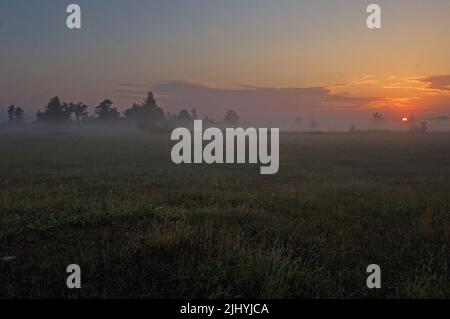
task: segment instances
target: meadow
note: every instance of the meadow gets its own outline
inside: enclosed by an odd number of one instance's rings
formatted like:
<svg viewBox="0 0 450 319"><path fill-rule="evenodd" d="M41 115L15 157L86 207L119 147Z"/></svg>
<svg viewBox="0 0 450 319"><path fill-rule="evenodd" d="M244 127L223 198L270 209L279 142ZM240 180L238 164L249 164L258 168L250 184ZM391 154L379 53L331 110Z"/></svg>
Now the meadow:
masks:
<svg viewBox="0 0 450 319"><path fill-rule="evenodd" d="M413 134L388 132L307 134L303 133L283 133L280 137L280 169L277 175L259 175L259 165L174 165L170 159L170 136L135 132L104 131L95 133L38 134L1 132L0 140L0 298L450 298L450 133ZM75 263L82 268L82 289L70 290L66 287L66 266ZM367 265L380 264L382 272L382 289L371 290L366 287ZM4 256L16 257L3 261Z"/></svg>

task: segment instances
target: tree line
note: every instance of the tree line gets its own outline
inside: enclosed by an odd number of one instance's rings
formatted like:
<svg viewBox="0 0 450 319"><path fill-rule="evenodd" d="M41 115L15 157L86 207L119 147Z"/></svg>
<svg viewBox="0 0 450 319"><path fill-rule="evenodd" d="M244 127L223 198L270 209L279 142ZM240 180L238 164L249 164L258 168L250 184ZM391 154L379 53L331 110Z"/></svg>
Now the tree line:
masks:
<svg viewBox="0 0 450 319"><path fill-rule="evenodd" d="M142 103L133 103L133 105L122 113L115 108L113 102L109 99L105 99L98 104L94 110L94 116L89 116L89 107L83 103L70 103L62 102L58 96L52 97L44 109L38 111L36 115L36 119L37 123L52 124L85 123L94 123L107 125L116 124L126 124L133 125L142 130L147 131L164 131L176 127L192 127L193 121L199 119L196 108L192 108L191 110L183 109L178 113L164 112L162 108L158 106L153 94L150 90ZM204 127L219 126L222 124L226 127L236 127L239 123L240 118L236 111L232 110L227 110L221 123L207 116L202 117ZM25 112L22 108L12 105L7 108L9 122L16 125L25 123ZM428 131L428 123L424 121L417 123L412 115L404 119L410 131L424 133ZM382 130L385 122L385 118L381 113L377 112L372 114L369 120L371 130ZM309 130L312 132L318 132L319 125L314 116L311 116L309 123ZM354 124L349 128L349 132L354 133L360 131ZM295 119L296 125L302 126L303 122L303 118L299 117Z"/></svg>
<svg viewBox="0 0 450 319"><path fill-rule="evenodd" d="M94 123L107 125L123 123L134 125L141 130L150 131L164 131L169 128L183 126L187 127L192 125L193 120L199 119L196 109L187 110L183 108L178 114L169 112L165 113L162 108L158 106L153 94L150 90L142 103L135 103L121 114L110 99L105 99L98 104L94 110L94 116L89 116L89 107L83 103L70 103L62 102L58 96L53 97L43 109L38 111L36 115L36 122L46 124L90 123ZM9 122L12 124L20 124L24 123L25 112L22 108L12 105L7 109ZM222 123L231 126L236 126L239 122L239 115L233 110L227 110ZM219 123L214 120L204 115L203 120L204 126L212 126Z"/></svg>

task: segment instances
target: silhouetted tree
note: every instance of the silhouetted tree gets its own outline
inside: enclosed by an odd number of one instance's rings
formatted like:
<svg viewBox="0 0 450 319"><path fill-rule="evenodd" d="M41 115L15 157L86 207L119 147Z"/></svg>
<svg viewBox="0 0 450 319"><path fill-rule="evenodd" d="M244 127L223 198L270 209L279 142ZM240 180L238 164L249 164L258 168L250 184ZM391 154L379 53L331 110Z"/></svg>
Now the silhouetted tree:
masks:
<svg viewBox="0 0 450 319"><path fill-rule="evenodd" d="M311 116L309 124L310 130L313 132L317 131L317 130L319 127L319 125L316 120L314 116Z"/></svg>
<svg viewBox="0 0 450 319"><path fill-rule="evenodd" d="M179 113L176 121L178 126L185 127L189 127L193 125L193 118L189 112L190 111L188 111L184 109L179 112Z"/></svg>
<svg viewBox="0 0 450 319"><path fill-rule="evenodd" d="M9 122L12 123L13 123L15 119L15 115L16 109L15 105L10 105L12 106L9 106L7 111L8 115Z"/></svg>
<svg viewBox="0 0 450 319"><path fill-rule="evenodd" d="M240 118L236 111L232 110L227 110L225 114L224 121L223 121L225 125L230 126L236 126L238 123Z"/></svg>
<svg viewBox="0 0 450 319"><path fill-rule="evenodd" d="M39 122L43 122L45 121L45 117L43 112L39 110L36 114L37 121Z"/></svg>
<svg viewBox="0 0 450 319"><path fill-rule="evenodd" d="M198 118L197 110L194 108L191 110L192 118L193 120L197 120Z"/></svg>
<svg viewBox="0 0 450 319"><path fill-rule="evenodd" d="M188 111L184 109L180 111L178 116L178 120L183 122L192 121L193 118L192 117Z"/></svg>
<svg viewBox="0 0 450 319"><path fill-rule="evenodd" d="M377 113L373 113L371 118L370 121L375 127L379 127L385 120L384 116L380 113L376 112Z"/></svg>
<svg viewBox="0 0 450 319"><path fill-rule="evenodd" d="M142 108L142 106L136 103L133 103L132 107L124 111L123 113L126 119L132 122L136 122L139 112Z"/></svg>
<svg viewBox="0 0 450 319"><path fill-rule="evenodd" d="M105 99L97 106L95 110L95 114L97 114L97 119L102 122L112 122L117 121L120 117L120 112L117 111L117 109L112 107L113 103L110 99Z"/></svg>
<svg viewBox="0 0 450 319"><path fill-rule="evenodd" d="M217 122L213 119L208 117L209 116L204 116L203 121L203 126L206 127L213 127L216 123Z"/></svg>
<svg viewBox="0 0 450 319"><path fill-rule="evenodd" d="M420 127L420 131L424 133L426 133L428 130L428 123L426 121L422 121Z"/></svg>
<svg viewBox="0 0 450 319"><path fill-rule="evenodd" d="M136 124L139 129L150 131L157 131L162 129L166 127L164 112L157 104L153 94L150 90L142 105L135 104L129 109L124 112L127 119L132 121Z"/></svg>
<svg viewBox="0 0 450 319"><path fill-rule="evenodd" d="M15 110L14 117L14 121L16 124L20 124L24 123L24 117L25 113L23 109L21 107L17 107Z"/></svg>
<svg viewBox="0 0 450 319"><path fill-rule="evenodd" d="M428 123L426 121L422 121L420 125L412 124L410 127L410 132L421 133L426 133L428 130Z"/></svg>
<svg viewBox="0 0 450 319"><path fill-rule="evenodd" d="M349 133L356 133L358 130L356 126L357 125L351 125L349 129Z"/></svg>
<svg viewBox="0 0 450 319"><path fill-rule="evenodd" d="M88 106L80 102L81 103L69 103L68 106L67 106L70 111L75 117L76 122L85 122L88 118Z"/></svg>
<svg viewBox="0 0 450 319"><path fill-rule="evenodd" d="M166 112L165 117L166 120L169 121L176 121L177 117L177 114L169 112Z"/></svg>
<svg viewBox="0 0 450 319"><path fill-rule="evenodd" d="M70 122L70 116L71 112L68 108L66 104L61 103L59 96L54 96L45 107L44 111L39 111L36 116L39 121L50 123L55 123Z"/></svg>
<svg viewBox="0 0 450 319"><path fill-rule="evenodd" d="M386 119L384 117L381 113L375 112L377 113L373 113L371 119L372 122L382 122Z"/></svg>

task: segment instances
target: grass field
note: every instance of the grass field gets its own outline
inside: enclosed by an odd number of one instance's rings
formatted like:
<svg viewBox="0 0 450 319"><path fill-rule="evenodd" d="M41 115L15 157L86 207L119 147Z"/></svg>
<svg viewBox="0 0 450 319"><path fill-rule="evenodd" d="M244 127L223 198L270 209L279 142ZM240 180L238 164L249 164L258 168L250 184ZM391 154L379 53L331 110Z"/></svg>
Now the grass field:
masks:
<svg viewBox="0 0 450 319"><path fill-rule="evenodd" d="M22 134L2 133L0 137L0 257L15 255L16 259L0 261L0 297L141 298L369 298L450 298L450 134L436 133L417 135L407 133L313 134L282 134L280 138L280 172L273 176L261 176L258 165L187 165L177 166L171 163L169 136L154 136L142 133L104 133L91 136L84 134ZM75 263L82 268L82 289L70 290L66 287L66 266ZM370 290L366 288L367 265L377 263L382 268L382 289Z"/></svg>

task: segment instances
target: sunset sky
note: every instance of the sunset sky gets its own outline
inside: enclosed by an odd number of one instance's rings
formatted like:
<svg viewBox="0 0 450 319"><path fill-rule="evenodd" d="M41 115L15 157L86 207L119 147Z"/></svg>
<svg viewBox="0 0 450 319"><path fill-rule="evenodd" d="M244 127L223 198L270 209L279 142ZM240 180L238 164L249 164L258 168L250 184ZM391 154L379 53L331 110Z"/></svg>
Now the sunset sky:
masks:
<svg viewBox="0 0 450 319"><path fill-rule="evenodd" d="M167 111L196 107L199 112L219 119L227 108L236 108L244 121L287 123L293 118L314 116L331 128L333 123L367 125L369 115L378 110L394 122L411 114L430 121L450 114L450 0L397 0L393 1L329 0L175 0L160 1L142 0L89 0L60 1L42 0L0 0L0 108L13 104L26 108L29 118L53 96L58 95L65 101L81 101L93 107L104 98L111 98L120 111L141 100L150 87L154 91L161 106ZM82 9L82 30L67 30L65 7L71 3L78 3ZM370 31L366 26L366 6L374 2L381 6L383 29ZM0 119L7 117L2 112Z"/></svg>

